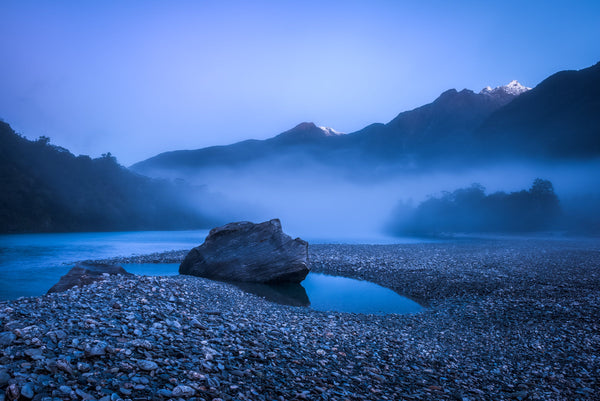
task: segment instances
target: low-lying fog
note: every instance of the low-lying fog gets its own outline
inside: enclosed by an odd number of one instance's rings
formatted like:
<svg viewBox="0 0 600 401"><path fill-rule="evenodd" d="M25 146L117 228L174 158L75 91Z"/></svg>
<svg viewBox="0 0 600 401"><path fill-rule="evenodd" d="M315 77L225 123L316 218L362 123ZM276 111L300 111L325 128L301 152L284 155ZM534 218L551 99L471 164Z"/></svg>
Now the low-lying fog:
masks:
<svg viewBox="0 0 600 401"><path fill-rule="evenodd" d="M399 203L416 206L430 196L439 196L442 192L469 187L475 182L485 186L487 194L499 191L514 192L529 189L536 178L541 178L551 181L564 209L579 209L582 214L598 215L594 201L600 194L600 159L589 162L550 164L517 163L503 164L478 169L463 169L459 172L426 172L380 177L355 177L330 169L318 166L290 171L279 171L271 166L257 165L243 170L226 168L206 170L180 178L197 185L205 185L208 190L219 195L220 202L209 206L221 221L245 220L262 221L277 217L281 219L285 231L291 234L308 238L337 239L341 240L378 238L382 236L392 217L392 213Z"/></svg>

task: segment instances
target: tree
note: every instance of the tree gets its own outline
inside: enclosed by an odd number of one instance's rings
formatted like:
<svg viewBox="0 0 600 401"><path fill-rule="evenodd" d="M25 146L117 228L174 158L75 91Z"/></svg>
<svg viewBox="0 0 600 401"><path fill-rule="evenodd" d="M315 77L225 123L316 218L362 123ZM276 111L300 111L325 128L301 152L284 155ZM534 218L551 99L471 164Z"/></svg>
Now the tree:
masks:
<svg viewBox="0 0 600 401"><path fill-rule="evenodd" d="M529 191L532 195L537 196L548 196L555 197L553 185L549 180L545 180L540 178L536 178L533 183L532 187Z"/></svg>
<svg viewBox="0 0 600 401"><path fill-rule="evenodd" d="M537 178L528 192L530 196L532 204L530 210L531 218L536 221L541 228L547 229L551 228L559 216L561 212L558 198L554 191L553 185L550 181L538 178Z"/></svg>
<svg viewBox="0 0 600 401"><path fill-rule="evenodd" d="M46 146L49 145L50 141L50 138L46 136L40 136L36 141L36 143L42 145L42 146Z"/></svg>
<svg viewBox="0 0 600 401"><path fill-rule="evenodd" d="M470 187L444 193L439 197L431 197L420 204L410 212L404 207L401 214L396 212L395 220L390 226L395 233L402 234L406 233L429 234L464 232L530 232L547 230L556 228L561 212L558 198L550 181L537 178L530 189L510 193L498 192L489 195L485 195L485 188L478 184L474 184Z"/></svg>
<svg viewBox="0 0 600 401"><path fill-rule="evenodd" d="M101 160L108 162L110 162L110 164L117 164L117 160L116 157L111 154L111 152L106 152L108 153L103 153L101 156Z"/></svg>

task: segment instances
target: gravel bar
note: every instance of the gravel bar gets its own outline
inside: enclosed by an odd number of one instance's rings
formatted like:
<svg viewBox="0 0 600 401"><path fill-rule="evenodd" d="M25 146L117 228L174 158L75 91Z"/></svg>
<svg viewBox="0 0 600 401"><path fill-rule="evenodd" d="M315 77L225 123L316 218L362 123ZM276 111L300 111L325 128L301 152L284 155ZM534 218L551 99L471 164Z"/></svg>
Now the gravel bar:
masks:
<svg viewBox="0 0 600 401"><path fill-rule="evenodd" d="M0 302L0 399L43 400L294 400L600 400L600 240L480 240L407 245L310 245L312 271L368 280L384 285L427 306L423 313L408 315L370 315L316 311L309 308L276 305L228 284L189 276L155 277L108 277L103 281L57 294ZM164 263L181 261L186 251L172 252L112 260L116 262Z"/></svg>

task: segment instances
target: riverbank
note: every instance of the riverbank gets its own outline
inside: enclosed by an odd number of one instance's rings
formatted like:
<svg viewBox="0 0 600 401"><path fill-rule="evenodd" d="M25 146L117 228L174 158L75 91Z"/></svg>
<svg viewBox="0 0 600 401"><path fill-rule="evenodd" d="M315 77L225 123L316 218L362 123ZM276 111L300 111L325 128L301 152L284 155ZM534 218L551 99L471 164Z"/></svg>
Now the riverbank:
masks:
<svg viewBox="0 0 600 401"><path fill-rule="evenodd" d="M465 400L488 399L600 399L600 322L600 243L596 241L486 241L433 244L377 245L316 245L309 247L312 271L374 281L429 306L424 313L413 315L365 315L317 311L274 304L223 283L192 277L118 277L64 293L0 303L1 330L0 387L39 397L114 399L266 399L450 399ZM174 263L186 255L182 251L112 261L143 263Z"/></svg>

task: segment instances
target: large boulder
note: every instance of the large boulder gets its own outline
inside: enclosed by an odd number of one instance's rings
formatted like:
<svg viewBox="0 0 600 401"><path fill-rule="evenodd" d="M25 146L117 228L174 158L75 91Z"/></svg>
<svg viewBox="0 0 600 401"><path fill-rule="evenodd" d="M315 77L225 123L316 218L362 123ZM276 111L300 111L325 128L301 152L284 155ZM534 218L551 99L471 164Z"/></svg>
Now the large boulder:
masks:
<svg viewBox="0 0 600 401"><path fill-rule="evenodd" d="M75 286L81 287L92 283L104 279L104 274L115 275L115 274L130 275L124 268L118 265L87 262L80 262L65 275L63 275L57 283L48 290L48 293L61 292L65 291Z"/></svg>
<svg viewBox="0 0 600 401"><path fill-rule="evenodd" d="M308 243L299 238L293 239L282 231L281 224L278 218L258 224L247 222L235 222L211 230L204 243L189 252L179 269L179 273L220 280L245 282L264 283L301 282L309 272L308 265Z"/></svg>

